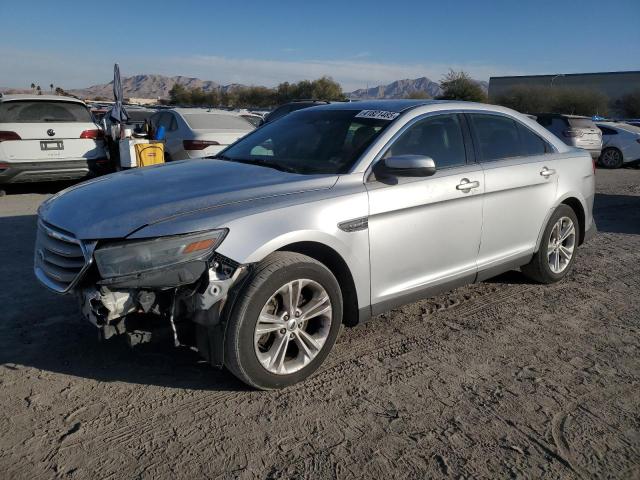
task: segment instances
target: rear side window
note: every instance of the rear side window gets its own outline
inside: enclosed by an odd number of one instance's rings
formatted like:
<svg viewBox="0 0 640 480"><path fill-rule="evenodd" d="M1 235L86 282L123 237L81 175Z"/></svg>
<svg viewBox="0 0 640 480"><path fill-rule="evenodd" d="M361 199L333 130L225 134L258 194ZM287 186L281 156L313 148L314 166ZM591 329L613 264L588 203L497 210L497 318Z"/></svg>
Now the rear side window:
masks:
<svg viewBox="0 0 640 480"><path fill-rule="evenodd" d="M83 104L73 102L55 101L36 100L32 101L8 101L0 103L0 123L36 123L59 122L74 122L93 123L93 118L87 107Z"/></svg>
<svg viewBox="0 0 640 480"><path fill-rule="evenodd" d="M515 121L509 118L497 115L481 114L469 114L470 120L474 130L481 161L486 162L496 161L501 159L520 156L522 151L521 146L518 129Z"/></svg>
<svg viewBox="0 0 640 480"><path fill-rule="evenodd" d="M192 129L213 130L235 130L248 131L253 129L253 126L246 120L240 116L228 115L222 115L210 113L202 113L200 114L184 114L183 117L187 123Z"/></svg>
<svg viewBox="0 0 640 480"><path fill-rule="evenodd" d="M401 155L421 155L431 157L434 161L438 169L447 168L465 165L466 161L466 155L461 124L457 114L441 115L421 120L409 127L389 148L383 158Z"/></svg>
<svg viewBox="0 0 640 480"><path fill-rule="evenodd" d="M569 117L568 120L569 125L573 128L588 128L592 129L596 127L594 123L591 119L587 118L577 118Z"/></svg>
<svg viewBox="0 0 640 480"><path fill-rule="evenodd" d="M536 155L541 155L552 151L552 150L548 143L532 131L523 125L517 122L517 128L519 132L522 149L521 155L529 156Z"/></svg>

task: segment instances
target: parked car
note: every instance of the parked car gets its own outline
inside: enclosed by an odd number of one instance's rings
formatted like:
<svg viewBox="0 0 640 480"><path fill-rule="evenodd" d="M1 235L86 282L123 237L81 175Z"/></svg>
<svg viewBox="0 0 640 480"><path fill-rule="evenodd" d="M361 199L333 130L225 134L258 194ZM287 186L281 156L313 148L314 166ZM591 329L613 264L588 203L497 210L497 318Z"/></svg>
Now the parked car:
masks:
<svg viewBox="0 0 640 480"><path fill-rule="evenodd" d="M315 371L329 354L343 323L351 326L397 306L519 267L527 277L544 284L559 281L572 269L578 246L593 235L594 170L589 153L568 146L528 117L503 107L461 102L396 100L330 104L302 110L255 130L214 158L175 163L133 172L124 172L63 192L40 206L35 272L40 281L55 292L78 294L85 317L98 327L102 336L154 334L156 327L171 325L174 343L191 345L215 366L224 366L247 384L263 389L279 388L301 381ZM147 311L146 324L140 318Z"/></svg>
<svg viewBox="0 0 640 480"><path fill-rule="evenodd" d="M155 132L161 125L165 129L165 161L207 157L215 154L248 133L255 128L252 124L237 113L218 109L186 108L177 108L158 112L150 118L151 127Z"/></svg>
<svg viewBox="0 0 640 480"><path fill-rule="evenodd" d="M34 182L77 179L100 173L107 162L104 146L102 130L96 125L88 108L82 101L70 97L42 95L0 95L0 183Z"/></svg>
<svg viewBox="0 0 640 480"><path fill-rule="evenodd" d="M587 117L572 115L541 113L543 114L536 114L536 121L553 133L568 145L587 150L591 155L593 159L597 160L600 156L602 148L602 136L600 131L592 120Z"/></svg>
<svg viewBox="0 0 640 480"><path fill-rule="evenodd" d="M300 100L281 105L266 115L262 124L272 122L292 112L303 109L315 106L328 104L329 102L325 101L315 100Z"/></svg>
<svg viewBox="0 0 640 480"><path fill-rule="evenodd" d="M603 149L599 161L600 165L607 168L619 168L626 164L635 163L640 161L640 127L636 127L622 122L600 122L596 124L602 133L603 143Z"/></svg>

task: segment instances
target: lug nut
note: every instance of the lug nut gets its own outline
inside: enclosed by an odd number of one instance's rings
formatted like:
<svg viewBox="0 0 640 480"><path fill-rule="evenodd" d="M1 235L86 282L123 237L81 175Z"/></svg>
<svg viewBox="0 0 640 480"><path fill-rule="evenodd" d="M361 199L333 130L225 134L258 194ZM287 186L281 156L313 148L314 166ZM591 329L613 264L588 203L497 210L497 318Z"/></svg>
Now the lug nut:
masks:
<svg viewBox="0 0 640 480"><path fill-rule="evenodd" d="M285 315L284 318L285 321L289 320L289 315Z"/></svg>
<svg viewBox="0 0 640 480"><path fill-rule="evenodd" d="M301 313L298 311L296 311L295 314L296 317L300 317Z"/></svg>
<svg viewBox="0 0 640 480"><path fill-rule="evenodd" d="M281 334L285 334L286 333L286 329L281 329L280 332Z"/></svg>
<svg viewBox="0 0 640 480"><path fill-rule="evenodd" d="M294 335L292 332L290 335L290 339L294 339Z"/></svg>

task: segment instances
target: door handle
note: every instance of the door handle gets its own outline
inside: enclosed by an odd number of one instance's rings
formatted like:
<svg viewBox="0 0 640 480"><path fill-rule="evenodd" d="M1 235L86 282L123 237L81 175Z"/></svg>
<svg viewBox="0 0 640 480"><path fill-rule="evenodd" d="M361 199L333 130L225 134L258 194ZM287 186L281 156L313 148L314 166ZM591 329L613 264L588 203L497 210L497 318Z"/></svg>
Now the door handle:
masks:
<svg viewBox="0 0 640 480"><path fill-rule="evenodd" d="M456 189L465 192L463 193L468 193L471 189L476 188L478 188L480 185L479 181L471 181L466 178L461 179L461 183L456 186Z"/></svg>
<svg viewBox="0 0 640 480"><path fill-rule="evenodd" d="M542 167L544 168L540 171L540 175L546 178L547 178L556 173L555 169L549 169L546 167Z"/></svg>

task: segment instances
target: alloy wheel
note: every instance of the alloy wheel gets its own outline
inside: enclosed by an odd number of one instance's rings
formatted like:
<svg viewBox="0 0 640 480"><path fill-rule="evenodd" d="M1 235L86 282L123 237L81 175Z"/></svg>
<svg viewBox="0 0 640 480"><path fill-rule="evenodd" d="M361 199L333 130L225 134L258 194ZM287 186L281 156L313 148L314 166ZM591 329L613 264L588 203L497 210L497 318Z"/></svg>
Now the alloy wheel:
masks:
<svg viewBox="0 0 640 480"><path fill-rule="evenodd" d="M576 230L573 221L569 218L563 216L556 222L551 231L549 239L547 252L548 256L548 263L550 268L553 273L558 274L562 273L568 266L573 256L576 243Z"/></svg>
<svg viewBox="0 0 640 480"><path fill-rule="evenodd" d="M291 374L303 368L311 362L322 349L329 335L332 319L332 307L330 298L325 289L318 283L309 279L296 279L282 286L271 296L262 309L255 327L254 338L255 353L262 366L271 373L282 375Z"/></svg>

